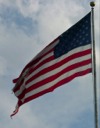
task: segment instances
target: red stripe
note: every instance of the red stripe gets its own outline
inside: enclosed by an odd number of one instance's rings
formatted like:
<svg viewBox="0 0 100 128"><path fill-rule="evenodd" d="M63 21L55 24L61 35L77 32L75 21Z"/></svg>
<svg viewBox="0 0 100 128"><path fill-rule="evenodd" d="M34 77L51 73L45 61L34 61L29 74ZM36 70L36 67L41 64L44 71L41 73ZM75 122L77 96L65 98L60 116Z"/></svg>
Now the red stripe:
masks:
<svg viewBox="0 0 100 128"><path fill-rule="evenodd" d="M63 64L65 60L67 62L75 58L77 58L91 53L91 49L87 49L89 50L82 51L77 53L75 53L72 55L61 61L63 61ZM55 58L53 56L51 57L46 59L40 63L39 62L39 66L38 64L34 69L33 67L30 71L30 74L40 67L44 64L49 62L49 59L51 61ZM56 61L57 65L59 62L57 63ZM56 64L55 63L55 65L56 65Z"/></svg>
<svg viewBox="0 0 100 128"><path fill-rule="evenodd" d="M58 83L51 87L40 92L25 99L26 100L22 103L19 99L18 102L18 108L24 104L30 101L43 95L50 92L54 91L55 88L56 90L56 88L61 86L69 82L75 78L79 76L82 76L87 74L91 72L92 69L90 68L88 69L87 69L83 71L78 72L72 75L71 76L64 79L58 82ZM12 114L11 117L15 115L18 111L17 112L15 111L16 112Z"/></svg>
<svg viewBox="0 0 100 128"><path fill-rule="evenodd" d="M36 64L41 58L37 58L39 59L34 60L25 67L22 72L19 78L16 78L18 79L14 81L15 83L15 81L18 82L18 81L22 76L26 69L30 67L29 71L30 69L29 74L30 74L32 69L30 68L34 66L34 64ZM50 61L54 59L54 57L52 56L46 59L38 65L38 66L42 64L43 65L45 63ZM18 89L19 91L19 89L22 84L19 83L16 87L15 85L15 88L13 90L15 93ZM42 58L49 53L53 50L51 50L49 51L42 56ZM35 68L34 69L35 71Z"/></svg>
<svg viewBox="0 0 100 128"><path fill-rule="evenodd" d="M63 74L65 74L65 73L70 71L81 66L87 65L87 64L91 63L91 59L87 60L86 60L82 62L74 64L64 69L58 73L51 76L45 79L43 79L43 80L36 83L32 85L30 85L32 86L26 89L25 88L25 92L22 92L21 95L18 96L19 99L22 99L24 97L25 93L27 93L43 85L45 85L45 84L50 82L56 79Z"/></svg>
<svg viewBox="0 0 100 128"><path fill-rule="evenodd" d="M23 73L30 64L30 67L31 65L29 73L30 74L40 67L44 64L48 62L53 60L55 58L52 56L50 57L46 59L40 63L34 68L31 69L31 67L33 67L34 63L35 65L40 59L35 60L28 64L29 65L25 67L25 69L23 69L22 74L21 72L20 79ZM61 65L59 64L64 63L65 60L67 62L75 58L83 56L88 54L91 53L91 49L87 49L89 50L81 51L83 52L76 53L63 60L62 61L61 63L57 63L54 65L53 66L57 67L55 66L59 67L56 65ZM21 82L16 86L15 87L13 90L15 92L20 89L21 86L23 82ZM50 52L53 50L51 50L49 51L48 52L44 54L44 56L42 56L42 58L46 55ZM52 69L52 66L49 68ZM29 79L29 81L30 81L30 80ZM32 64L33 64L33 65L32 65Z"/></svg>
<svg viewBox="0 0 100 128"><path fill-rule="evenodd" d="M66 78L58 82L58 83L51 87L45 90L40 92L25 99L24 103L23 104L28 102L38 97L43 95L44 94L49 93L47 92L51 92L58 87L63 85L64 84L69 82L75 78L79 76L82 76L87 74L91 72L92 69L91 68L89 69L84 70L86 71L81 71L74 74L69 77Z"/></svg>
<svg viewBox="0 0 100 128"><path fill-rule="evenodd" d="M37 69L46 63L50 62L50 61L54 60L54 56L52 56L44 60L35 67L31 68L29 72L29 75Z"/></svg>
<svg viewBox="0 0 100 128"><path fill-rule="evenodd" d="M91 53L91 50L90 49L88 50L77 53L74 54L68 57L57 63L57 62L53 65L46 68L42 70L38 73L36 74L26 81L26 85L30 82L37 78L38 77L48 72L52 71L52 70L57 68L61 66L69 61L70 61L76 58L84 56ZM42 66L43 65L38 65L36 68L31 70L31 74L33 72L38 68Z"/></svg>
<svg viewBox="0 0 100 128"><path fill-rule="evenodd" d="M40 54L39 52L38 56L39 54L38 58L36 58L29 62L24 68L18 78L14 79L13 82L14 83L16 83L18 80L22 75L24 71L28 68L32 66L40 60L40 58L42 58L52 51L53 49L54 48L51 49L47 52L45 54L41 55L43 53ZM42 51L49 49L50 46L58 40L58 38L55 39L55 40L51 42L48 46L45 47Z"/></svg>
<svg viewBox="0 0 100 128"><path fill-rule="evenodd" d="M51 76L47 78L42 80L43 81L40 81L32 85L31 87L27 88L27 92L28 92L37 88L43 85L52 81L56 79L63 74L65 74L65 73L77 68L81 66L81 67L87 65L91 63L91 59L87 60L85 60L85 61L74 64L68 67L63 69L63 70L58 73Z"/></svg>
<svg viewBox="0 0 100 128"><path fill-rule="evenodd" d="M37 78L37 77L50 71L64 64L65 62L66 64L68 60L69 61L77 57L81 57L81 56L89 54L91 52L90 48L89 50L86 50L82 52L74 54L75 55L72 55L58 63L56 63L56 64L41 71L34 76L26 82L24 86L28 84L30 82ZM19 98L23 97L23 95L25 92L25 90L23 90L23 92L19 97ZM20 82L18 87L20 88L23 83L23 81L21 81L21 84ZM16 90L14 90L15 93L18 89L17 87Z"/></svg>
<svg viewBox="0 0 100 128"><path fill-rule="evenodd" d="M17 87L13 89L14 94L17 90L19 90L22 85L24 81L24 77L19 83L16 84L19 84L15 86Z"/></svg>
<svg viewBox="0 0 100 128"><path fill-rule="evenodd" d="M27 92L26 87L18 97L17 95L18 99L22 99L25 95Z"/></svg>

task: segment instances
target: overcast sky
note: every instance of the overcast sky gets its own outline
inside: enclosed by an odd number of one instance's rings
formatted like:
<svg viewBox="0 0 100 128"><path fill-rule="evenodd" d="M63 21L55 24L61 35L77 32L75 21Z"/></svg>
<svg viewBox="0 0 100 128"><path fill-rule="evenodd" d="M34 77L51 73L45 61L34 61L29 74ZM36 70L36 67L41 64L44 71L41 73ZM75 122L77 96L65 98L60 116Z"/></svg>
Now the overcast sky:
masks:
<svg viewBox="0 0 100 128"><path fill-rule="evenodd" d="M18 77L18 76L26 64L39 52L47 45L53 40L74 24L88 13L91 9L89 5L90 0L0 0L0 127L3 128L63 128L94 128L94 117L93 94L92 73L85 76L74 79L73 81L58 88L51 93L46 94L28 103L23 105L20 109L19 113L12 118L14 119L10 119L10 115L13 111L17 102L17 98L12 93L12 88L15 86L12 82L13 79ZM99 81L100 73L100 14L100 4L99 0L95 0L96 4L95 9L95 28L96 50L96 57L97 77L98 101L100 101L99 93L100 85L100 79ZM97 106L100 107L100 104Z"/></svg>

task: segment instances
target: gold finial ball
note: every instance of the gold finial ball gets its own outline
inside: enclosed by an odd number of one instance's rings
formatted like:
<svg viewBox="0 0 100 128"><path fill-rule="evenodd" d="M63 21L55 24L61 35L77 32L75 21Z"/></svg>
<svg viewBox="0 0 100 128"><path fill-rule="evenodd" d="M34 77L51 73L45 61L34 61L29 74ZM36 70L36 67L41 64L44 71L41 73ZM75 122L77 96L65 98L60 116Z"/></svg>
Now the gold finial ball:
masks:
<svg viewBox="0 0 100 128"><path fill-rule="evenodd" d="M93 0L91 3L90 1L90 6L93 7L95 6L95 2Z"/></svg>

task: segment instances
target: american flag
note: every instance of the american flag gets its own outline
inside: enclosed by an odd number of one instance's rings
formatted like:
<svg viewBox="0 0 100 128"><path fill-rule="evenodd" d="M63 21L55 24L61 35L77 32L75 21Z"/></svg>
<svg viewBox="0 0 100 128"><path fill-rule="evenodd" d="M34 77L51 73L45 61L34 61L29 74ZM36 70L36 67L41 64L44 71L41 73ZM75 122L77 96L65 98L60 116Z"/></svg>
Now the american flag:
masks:
<svg viewBox="0 0 100 128"><path fill-rule="evenodd" d="M14 95L18 98L18 102L15 110L11 116L15 115L17 113L20 106L44 94L52 91L56 88L64 84L69 82L75 78L75 77L82 76L91 72L92 71L92 67L91 65L92 61L91 52L91 12L84 17L74 25L62 34L52 42L46 47L32 60L27 64L23 70L18 78L12 82L16 83L14 88L13 89Z"/></svg>

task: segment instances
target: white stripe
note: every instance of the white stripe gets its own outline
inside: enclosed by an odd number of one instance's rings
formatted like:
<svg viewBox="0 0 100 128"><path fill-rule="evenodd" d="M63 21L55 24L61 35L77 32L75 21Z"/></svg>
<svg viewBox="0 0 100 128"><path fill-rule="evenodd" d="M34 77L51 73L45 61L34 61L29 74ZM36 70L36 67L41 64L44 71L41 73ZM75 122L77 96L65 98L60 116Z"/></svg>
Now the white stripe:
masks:
<svg viewBox="0 0 100 128"><path fill-rule="evenodd" d="M58 83L58 81L60 81L68 77L69 77L74 74L78 72L83 71L87 69L91 68L91 64L81 67L77 68L62 75L60 77L55 80L48 83L40 87L29 92L25 94L25 97L21 100L22 102L27 98L40 92L50 88L51 87Z"/></svg>
<svg viewBox="0 0 100 128"><path fill-rule="evenodd" d="M56 41L51 44L50 44L46 47L32 59L29 63L30 63L35 60L39 57L43 55L49 51L59 43L59 40L56 40ZM35 66L35 64L32 66L34 67L37 66L39 63L53 55L53 52L48 53L46 56L44 56L38 63L37 62ZM26 72L30 67L25 69L23 70L25 70L22 75L20 79L23 77L24 72ZM21 86L19 90L24 90L23 86L24 86L24 84L22 85ZM17 86L19 84L14 85ZM13 89L14 91L15 86ZM19 94L20 94L20 93L19 92ZM31 67L31 68L32 68L32 67Z"/></svg>
<svg viewBox="0 0 100 128"><path fill-rule="evenodd" d="M53 52L48 53L46 56L42 57L42 59L40 59L37 63L33 65L33 69L35 67L42 62L48 58L52 56L53 56Z"/></svg>
<svg viewBox="0 0 100 128"><path fill-rule="evenodd" d="M22 85L21 85L19 90L15 92L15 95L18 96L25 90L25 79Z"/></svg>
<svg viewBox="0 0 100 128"><path fill-rule="evenodd" d="M61 68L59 68L59 71L58 68L48 73L46 73L46 74L39 77L33 81L28 84L27 83L27 88L30 87L30 86L38 81L42 80L44 77L46 78L53 75L54 74L58 73L56 72L58 71L58 72L62 70L66 67L73 64L74 63L75 65L75 61L77 63L78 62L82 62L80 61L85 60L92 57L90 56L92 55L88 55L81 57L68 62L66 63L68 64L63 64L65 65L61 66ZM24 89L23 90L23 86L26 86L24 84L25 82L33 76L37 74L39 72L47 67L48 67L56 63L57 60L56 59L54 60L49 62L43 65L32 73L30 74L31 75L26 78L25 79L24 83L23 83L20 88L16 93L15 91L15 95L18 96L21 94ZM76 50L72 50L72 52L69 52L68 54L62 55L64 56L57 59L59 59L58 63L59 62L69 56L73 54L75 54L76 51L78 51L78 52L83 50L84 49L85 50L91 47L90 46L89 44L87 47L85 46L77 48L77 50L75 49ZM45 55L48 56L50 55L50 52L49 55ZM52 55L52 52L51 54Z"/></svg>
<svg viewBox="0 0 100 128"><path fill-rule="evenodd" d="M33 60L37 59L37 58L42 56L48 52L53 48L59 43L59 40L56 40L55 42L50 45L49 45L46 47L33 58Z"/></svg>
<svg viewBox="0 0 100 128"><path fill-rule="evenodd" d="M32 62L33 61L34 61L39 57L40 57L48 52L59 43L59 40L56 40L56 41L51 44L50 44L46 47L39 53L31 60L28 64ZM49 56L51 54L48 53L47 55L43 57L44 59L40 61L42 62L43 60L51 56ZM27 68L24 68L25 71L23 72L26 72ZM39 60L39 63L36 63L36 65L39 64L40 62ZM34 63L34 65L33 68L35 65ZM30 68L30 67L29 66L29 68ZM23 75L23 74L22 73L22 75ZM48 54L49 54L49 55L48 55Z"/></svg>
<svg viewBox="0 0 100 128"><path fill-rule="evenodd" d="M24 81L22 85L21 86L18 91L15 92L15 95L18 96L22 93L25 88L25 81L26 83L27 79L29 79L29 78L25 77L27 78L24 77ZM50 53L44 57L42 57L44 58L40 60L35 66L40 63L40 62L53 55L53 52ZM39 72L39 70L35 70L34 72L35 74ZM34 64L32 68L31 66L31 69L34 68ZM32 74L31 72L30 79L31 78ZM24 71L25 72L27 69ZM29 68L28 67L28 69L29 69ZM22 76L23 78L23 75Z"/></svg>
<svg viewBox="0 0 100 128"><path fill-rule="evenodd" d="M56 74L60 72L64 69L74 64L81 62L85 60L87 60L91 58L91 55L90 54L88 55L74 59L68 62L57 68L53 70L48 72L48 73L43 74L45 75L41 75L35 79L31 82L26 85L26 88L29 88L31 85L36 84L36 83L45 79Z"/></svg>
<svg viewBox="0 0 100 128"><path fill-rule="evenodd" d="M71 65L81 62L85 60L87 60L91 58L91 57L90 53L89 55L86 55L82 57L76 58L66 63L65 63L61 66L57 68L42 75L41 75L31 82L26 85L26 88L28 88L34 84L42 80L54 75L55 74L59 73L59 72L68 67ZM20 91L19 89L16 93L15 91L16 96L19 96L21 94L25 87L25 83L27 80L27 78L25 78L24 82L20 88ZM32 76L33 76L33 75L32 74Z"/></svg>
<svg viewBox="0 0 100 128"><path fill-rule="evenodd" d="M31 77L39 72L44 69L55 64L56 63L57 63L70 56L81 51L84 51L92 47L89 45L85 46L83 46L70 51L69 53L65 54L58 58L46 63L42 65L38 68L32 73L27 77L29 78L26 78L27 80L31 78ZM51 56L52 56L53 53L51 53ZM47 55L46 55L46 56L51 57ZM48 54L50 55L50 53ZM47 60L47 57L46 58Z"/></svg>

